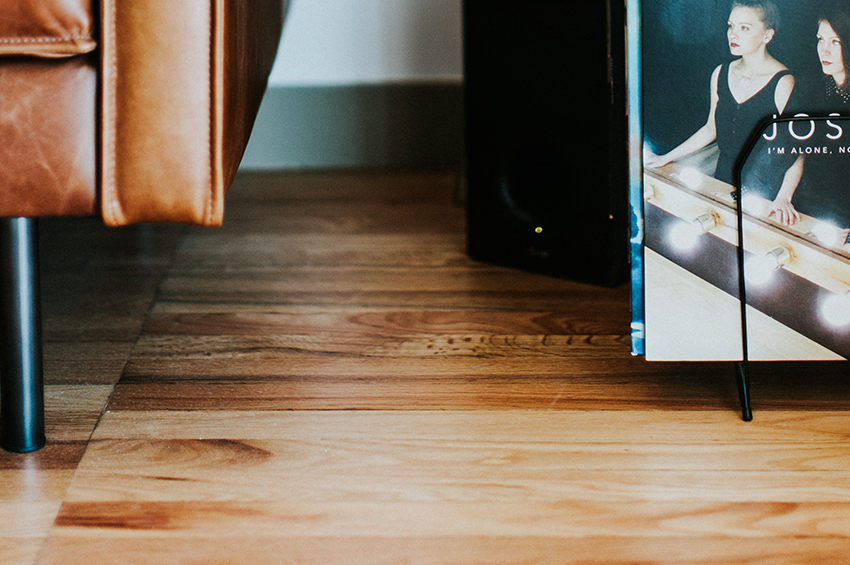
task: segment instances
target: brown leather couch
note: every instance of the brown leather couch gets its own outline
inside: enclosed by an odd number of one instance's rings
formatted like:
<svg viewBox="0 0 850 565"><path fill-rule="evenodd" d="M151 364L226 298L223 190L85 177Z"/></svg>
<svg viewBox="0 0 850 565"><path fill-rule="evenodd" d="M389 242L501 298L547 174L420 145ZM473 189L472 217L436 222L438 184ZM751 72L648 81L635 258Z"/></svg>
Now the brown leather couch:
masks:
<svg viewBox="0 0 850 565"><path fill-rule="evenodd" d="M215 227L223 221L224 197L242 158L277 50L284 17L285 0L0 0L0 225L0 406L3 448L13 451L32 451L44 444L37 262L34 217L99 215L111 226L145 222L174 222Z"/></svg>

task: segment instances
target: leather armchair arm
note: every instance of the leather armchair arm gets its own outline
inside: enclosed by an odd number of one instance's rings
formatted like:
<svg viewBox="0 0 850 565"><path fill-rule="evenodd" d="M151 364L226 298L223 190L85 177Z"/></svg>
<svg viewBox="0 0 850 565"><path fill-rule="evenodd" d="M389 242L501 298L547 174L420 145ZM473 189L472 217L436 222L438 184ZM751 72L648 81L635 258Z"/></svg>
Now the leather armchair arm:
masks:
<svg viewBox="0 0 850 565"><path fill-rule="evenodd" d="M236 173L264 93L281 34L284 8L282 0L73 0L0 0L0 217L27 217L101 214L108 225L164 221L216 226L222 222L224 196Z"/></svg>
<svg viewBox="0 0 850 565"><path fill-rule="evenodd" d="M278 0L103 0L101 17L102 43L101 205L103 218L110 226L149 221L167 221L215 226L222 222L224 195L236 172L250 134L276 53L283 22L284 5Z"/></svg>

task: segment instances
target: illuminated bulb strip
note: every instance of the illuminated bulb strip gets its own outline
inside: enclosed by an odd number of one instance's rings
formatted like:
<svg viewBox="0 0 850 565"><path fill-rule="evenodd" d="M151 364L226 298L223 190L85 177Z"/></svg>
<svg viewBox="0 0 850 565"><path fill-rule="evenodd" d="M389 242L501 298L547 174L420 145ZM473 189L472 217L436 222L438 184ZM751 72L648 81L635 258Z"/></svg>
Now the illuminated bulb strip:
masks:
<svg viewBox="0 0 850 565"><path fill-rule="evenodd" d="M791 259L791 253L787 248L779 246L765 254L752 257L747 261L744 268L746 281L751 284L759 286L767 283L772 277L775 271L787 264Z"/></svg>

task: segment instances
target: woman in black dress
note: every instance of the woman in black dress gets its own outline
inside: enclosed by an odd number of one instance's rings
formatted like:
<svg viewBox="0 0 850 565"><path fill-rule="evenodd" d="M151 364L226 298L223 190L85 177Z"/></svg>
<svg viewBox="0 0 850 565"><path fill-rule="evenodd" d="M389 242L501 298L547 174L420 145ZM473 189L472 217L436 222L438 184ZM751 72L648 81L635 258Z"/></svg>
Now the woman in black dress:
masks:
<svg viewBox="0 0 850 565"><path fill-rule="evenodd" d="M694 153L716 141L719 149L718 162L714 176L732 185L733 166L741 150L760 121L783 112L794 87L794 78L785 66L774 58L766 48L774 37L779 13L774 4L767 0L739 0L733 3L728 22L727 39L731 54L738 58L727 64L720 64L712 73L710 84L710 107L707 122L684 142L666 154L645 158L645 166L659 167Z"/></svg>
<svg viewBox="0 0 850 565"><path fill-rule="evenodd" d="M848 80L848 70L850 66L850 49L843 49L843 38L850 38L850 11L836 11L827 17L820 19L817 34L817 51L823 74L823 80L818 91L812 93L812 98L806 101L809 106L808 110L819 113L845 113L850 106L850 80Z"/></svg>
<svg viewBox="0 0 850 565"><path fill-rule="evenodd" d="M847 148L847 139L829 139L820 144L830 147L831 152L799 157L795 165L801 173L799 182L781 187L770 210L779 222L791 225L800 219L800 212L845 228L850 226L850 185L848 181L850 173L850 156L841 154L837 148L838 143ZM850 37L850 9L833 11L819 20L817 34L817 53L822 74L820 79L801 84L789 106L794 108L795 115L801 112L811 116L850 115L850 49L844 49L843 38ZM833 125L830 130L834 134L838 129ZM850 251L850 242L843 247Z"/></svg>

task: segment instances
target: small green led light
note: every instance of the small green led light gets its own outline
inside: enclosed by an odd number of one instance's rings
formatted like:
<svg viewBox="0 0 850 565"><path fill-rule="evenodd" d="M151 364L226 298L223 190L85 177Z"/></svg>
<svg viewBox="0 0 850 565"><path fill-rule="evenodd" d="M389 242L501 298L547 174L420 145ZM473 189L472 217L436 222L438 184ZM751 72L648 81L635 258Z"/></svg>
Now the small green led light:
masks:
<svg viewBox="0 0 850 565"><path fill-rule="evenodd" d="M538 227L535 228L535 233L540 234L543 232L543 228L538 226Z"/></svg>

